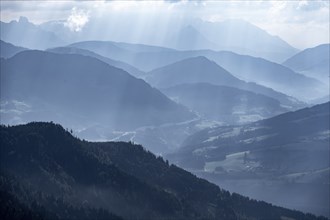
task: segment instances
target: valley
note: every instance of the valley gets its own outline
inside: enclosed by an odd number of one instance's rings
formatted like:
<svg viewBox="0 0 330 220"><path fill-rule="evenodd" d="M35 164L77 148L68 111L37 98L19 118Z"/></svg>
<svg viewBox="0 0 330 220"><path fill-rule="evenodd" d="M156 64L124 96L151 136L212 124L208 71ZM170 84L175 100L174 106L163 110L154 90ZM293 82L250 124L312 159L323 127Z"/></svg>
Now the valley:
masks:
<svg viewBox="0 0 330 220"><path fill-rule="evenodd" d="M144 220L325 220L330 219L330 161L329 38L329 5L324 1L284 1L278 2L256 1L236 2L214 1L73 1L37 2L1 1L0 44L0 218L6 220L73 220L77 219Z"/></svg>

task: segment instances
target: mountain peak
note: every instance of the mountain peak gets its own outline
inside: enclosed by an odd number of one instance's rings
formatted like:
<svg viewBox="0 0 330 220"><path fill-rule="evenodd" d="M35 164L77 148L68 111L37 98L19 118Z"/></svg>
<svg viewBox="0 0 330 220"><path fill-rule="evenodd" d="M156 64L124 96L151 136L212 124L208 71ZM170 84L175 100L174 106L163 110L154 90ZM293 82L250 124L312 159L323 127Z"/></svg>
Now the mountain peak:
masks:
<svg viewBox="0 0 330 220"><path fill-rule="evenodd" d="M204 82L220 84L230 84L239 83L239 80L233 76L226 70L212 61L203 56L198 56L185 59L154 70L150 72L146 80L153 85L160 88L164 88L180 84L189 83L193 83Z"/></svg>
<svg viewBox="0 0 330 220"><path fill-rule="evenodd" d="M23 24L30 23L27 17L21 16L20 15L18 22Z"/></svg>
<svg viewBox="0 0 330 220"><path fill-rule="evenodd" d="M195 72L197 70L195 69L201 70L201 68L213 69L215 68L218 69L222 69L222 67L221 67L214 62L215 61L210 60L204 56L194 56L196 57L192 57L181 60L169 65L165 66L165 68L168 67L179 67L181 70L182 68L189 69L194 69ZM162 69L162 66L161 68L158 69Z"/></svg>
<svg viewBox="0 0 330 220"><path fill-rule="evenodd" d="M182 61L189 62L187 61L192 62L196 62L203 63L201 62L206 63L214 63L214 62L208 59L204 56L198 56L194 57L188 58ZM180 60L179 62L181 62Z"/></svg>

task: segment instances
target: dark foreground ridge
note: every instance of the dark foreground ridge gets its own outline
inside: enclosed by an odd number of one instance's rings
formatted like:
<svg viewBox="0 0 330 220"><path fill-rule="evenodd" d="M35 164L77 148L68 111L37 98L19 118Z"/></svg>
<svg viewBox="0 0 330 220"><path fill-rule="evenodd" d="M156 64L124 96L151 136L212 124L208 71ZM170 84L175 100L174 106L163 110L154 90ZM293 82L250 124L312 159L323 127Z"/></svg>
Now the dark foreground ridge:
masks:
<svg viewBox="0 0 330 220"><path fill-rule="evenodd" d="M118 142L93 143L75 138L70 132L65 130L59 124L36 122L12 127L1 126L0 133L0 159L1 163L0 180L0 215L2 220L11 219L124 219L163 220L178 219L182 220L223 219L227 220L236 219L248 220L257 219L277 220L290 219L301 220L325 218L273 206L267 203L253 200L221 189L217 186L197 177L186 171L169 163L147 151L141 146L130 143Z"/></svg>

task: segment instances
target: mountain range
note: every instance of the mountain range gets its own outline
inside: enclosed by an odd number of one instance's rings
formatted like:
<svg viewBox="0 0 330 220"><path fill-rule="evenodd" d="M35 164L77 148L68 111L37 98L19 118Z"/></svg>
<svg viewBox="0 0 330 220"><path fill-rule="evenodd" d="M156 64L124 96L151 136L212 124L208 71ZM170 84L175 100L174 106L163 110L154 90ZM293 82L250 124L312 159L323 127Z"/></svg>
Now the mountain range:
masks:
<svg viewBox="0 0 330 220"><path fill-rule="evenodd" d="M319 81L314 78L305 76L279 64L260 58L249 56L240 55L230 52L220 52L206 51L200 54L214 61L221 66L237 77L248 82L253 82L271 88L304 101L308 101L329 93L327 84Z"/></svg>
<svg viewBox="0 0 330 220"><path fill-rule="evenodd" d="M160 90L163 92L163 93L177 102L182 104L193 110L204 118L217 121L228 124L246 123L247 122L255 121L277 115L287 111L287 109L282 107L278 100L262 95L228 86L222 86L206 83L192 83L190 84L183 84Z"/></svg>
<svg viewBox="0 0 330 220"><path fill-rule="evenodd" d="M220 22L208 22L200 20L188 21L181 23L176 22L175 19L166 22L162 25L168 25L172 27L164 33L159 29L159 25L163 22L160 20L147 22L150 29L145 29L144 38L138 38L134 35L127 34L127 28L130 28L132 32L136 31L131 24L123 21L119 27L115 21L107 21L107 29L102 29L102 35L99 35L100 31L95 31L95 27L103 26L92 20L79 32L74 32L69 29L65 20L51 21L36 25L28 21L27 17L22 17L17 21L12 21L8 23L1 22L1 39L17 45L33 49L44 49L57 46L64 46L65 42L84 41L91 39L98 40L108 40L147 44L186 50L197 49L229 50L237 53L260 57L276 62L281 63L298 52L300 51L293 47L279 37L271 35L264 30L244 20L227 20ZM25 38L19 38L23 32Z"/></svg>
<svg viewBox="0 0 330 220"><path fill-rule="evenodd" d="M127 19L125 13L108 20L97 19L86 11L74 7L68 20L54 20L39 24L32 23L24 16L15 21L0 22L0 210L1 220L57 219L170 220L211 220L215 219L236 220L325 220L329 218L330 154L329 43L299 51L283 40L248 22L241 20L226 20L219 22L209 22L173 14L172 18L144 19ZM69 23L79 23L76 29Z"/></svg>
<svg viewBox="0 0 330 220"><path fill-rule="evenodd" d="M195 117L186 108L175 103L140 79L134 77L122 70L111 66L97 59L86 56L71 54L58 54L40 51L24 51L11 58L1 60L1 102L10 101L22 102L33 109L14 116L37 120L57 120L66 124L77 125L77 127L85 126L89 124L101 123L116 129L130 129L142 126L157 125L164 123L185 121ZM12 123L14 111L6 110L6 106L2 106L6 114L2 115L2 123Z"/></svg>
<svg viewBox="0 0 330 220"><path fill-rule="evenodd" d="M142 49L145 45L140 45L140 51L133 51L128 48L134 46L134 44L126 44L127 48L123 48L114 42L96 42L89 41L75 43L70 46L86 49L102 55L109 58L122 61L147 72L178 62L185 59L199 56L203 56L215 62L222 67L238 78L249 82L253 82L273 89L276 91L280 91L296 98L308 101L321 97L329 93L327 85L314 78L308 77L279 64L260 58L244 55L242 55L227 51L197 50L181 51L165 49L161 47L154 47L153 51L147 51ZM300 89L304 86L304 90ZM291 82L295 82L293 85Z"/></svg>
<svg viewBox="0 0 330 220"><path fill-rule="evenodd" d="M0 31L1 35L0 36L1 40L5 41L12 44L32 49L45 49L51 47L60 46L66 43L55 34L57 32L52 32L41 29L39 26L32 23L28 21L27 17L20 17L18 21L12 21L7 23L0 21Z"/></svg>
<svg viewBox="0 0 330 220"><path fill-rule="evenodd" d="M211 83L211 84L228 86L237 88L268 96L278 100L285 106L295 108L303 104L297 100L282 93L277 92L269 88L253 83L248 83L235 77L225 69L214 62L202 56L197 56L199 57L194 57L185 59L156 69L147 73L145 78L147 82L159 88L165 88L181 84L190 83Z"/></svg>
<svg viewBox="0 0 330 220"><path fill-rule="evenodd" d="M27 48L19 47L16 46L12 44L5 42L1 40L0 41L0 56L3 58L8 58L13 56L18 53L22 51L27 50Z"/></svg>
<svg viewBox="0 0 330 220"><path fill-rule="evenodd" d="M141 146L130 143L116 142L95 143L77 139L59 125L52 123L34 123L10 127L1 126L0 131L1 167L0 190L2 203L0 213L3 219L23 218L28 219L135 219L223 219L234 220L270 219L321 220L325 218L277 207L267 203L254 200L221 189L217 186L169 163L147 151Z"/></svg>
<svg viewBox="0 0 330 220"><path fill-rule="evenodd" d="M329 85L329 69L330 63L329 65L330 59L330 44L323 44L313 48L309 48L302 51L298 53L284 62L283 65L288 67L307 76L315 78Z"/></svg>
<svg viewBox="0 0 330 220"><path fill-rule="evenodd" d="M217 44L217 47L204 45L203 49L211 49L231 51L241 54L249 55L257 57L261 57L274 62L280 62L300 51L293 47L279 37L271 35L264 30L246 21L237 19L231 19L220 22L211 22L199 20L195 21L194 24L199 32L204 34L208 40Z"/></svg>
<svg viewBox="0 0 330 220"><path fill-rule="evenodd" d="M73 47L59 47L55 48L52 48L47 50L47 51L55 53L64 54L78 54L86 56L93 57L102 61L110 65L124 70L134 76L139 78L140 77L144 75L144 72L126 63L108 58L87 50L82 49Z"/></svg>

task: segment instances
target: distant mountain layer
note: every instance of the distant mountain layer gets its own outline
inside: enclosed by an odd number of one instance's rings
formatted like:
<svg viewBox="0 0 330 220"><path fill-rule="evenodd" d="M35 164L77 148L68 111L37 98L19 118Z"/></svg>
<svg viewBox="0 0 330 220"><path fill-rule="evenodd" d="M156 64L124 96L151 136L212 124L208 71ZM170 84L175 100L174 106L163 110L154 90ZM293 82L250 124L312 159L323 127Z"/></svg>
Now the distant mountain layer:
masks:
<svg viewBox="0 0 330 220"><path fill-rule="evenodd" d="M173 34L172 37L171 36L165 44L169 46L168 47L179 49L187 50L208 49L218 49L219 47L218 45L210 41L192 25L188 25L186 26L181 28L178 32Z"/></svg>
<svg viewBox="0 0 330 220"><path fill-rule="evenodd" d="M179 168L148 152L141 146L129 143L117 142L94 143L80 140L75 138L58 124L40 122L11 127L0 126L0 153L1 199L2 203L0 213L3 219L25 218L46 219L131 219L143 220L162 219L168 220L173 219L191 220L204 219L248 220L257 219L286 219L303 220L326 219L321 217L318 218L312 215L273 206L264 202L259 202L224 190Z"/></svg>
<svg viewBox="0 0 330 220"><path fill-rule="evenodd" d="M20 17L19 21L11 21L10 23L0 22L0 27L1 39L12 44L33 49L45 49L51 47L59 46L65 44L65 41L59 38L54 32L46 31L34 24L28 21L27 17Z"/></svg>
<svg viewBox="0 0 330 220"><path fill-rule="evenodd" d="M78 48L70 47L58 47L56 48L52 48L47 50L47 51L55 53L64 54L78 54L93 57L98 59L110 65L124 70L132 75L136 77L140 77L144 75L144 73L136 68L128 64L123 62L110 59L111 58L104 57L100 55L95 53L88 50Z"/></svg>
<svg viewBox="0 0 330 220"><path fill-rule="evenodd" d="M296 107L300 105L299 101L295 100L295 99L285 95L263 86L258 85L254 83L248 83L241 80L237 78L216 63L202 56L185 59L169 65L159 68L147 73L146 77L146 81L155 86L159 88L165 88L181 84L190 83L211 83L211 84L228 86L237 88L268 96L278 100L284 105L290 107Z"/></svg>
<svg viewBox="0 0 330 220"><path fill-rule="evenodd" d="M309 48L302 51L285 61L283 64L284 65L294 70L302 73L311 77L319 79L325 81L329 81L330 51L330 44L323 44L313 48Z"/></svg>
<svg viewBox="0 0 330 220"><path fill-rule="evenodd" d="M230 84L234 85L238 83L244 83L238 79L230 74L230 73L214 62L202 56L198 56L200 57L195 57L186 59L154 70L148 73L146 77L146 81L155 86L159 88L164 88L173 86L185 83L212 82L215 84L230 85Z"/></svg>
<svg viewBox="0 0 330 220"><path fill-rule="evenodd" d="M211 120L215 120L231 124L244 123L258 120L280 114L288 110L283 108L278 100L262 95L232 87L215 85L207 83L194 83L192 84L185 84L179 85L162 90L162 92L177 102L186 106L195 111L203 117Z"/></svg>
<svg viewBox="0 0 330 220"><path fill-rule="evenodd" d="M132 47L136 49L134 44L127 44L124 49L113 42L91 41L86 42L80 42L70 45L72 46L89 50L115 60L119 60L129 64L142 70L148 72L185 59L199 56L203 56L212 60L238 78L249 82L253 82L259 84L302 100L307 101L322 97L328 93L328 89L325 84L313 78L297 73L286 67L280 64L274 63L264 59L250 56L242 55L227 51L197 50L184 51L170 50L166 50L160 47L153 47L154 51L150 52L142 48L145 46L140 46L140 51L128 49Z"/></svg>
<svg viewBox="0 0 330 220"><path fill-rule="evenodd" d="M254 82L297 98L301 100L306 101L323 96L328 93L328 89L325 84L313 78L297 73L286 67L276 63L271 62L265 59L248 56L239 55L231 52L220 52L206 51L200 53L214 61L230 72L235 76L243 80L250 82Z"/></svg>
<svg viewBox="0 0 330 220"><path fill-rule="evenodd" d="M208 40L218 45L217 47L211 47L206 44L203 49L225 50L257 57L261 57L276 62L282 62L289 57L298 52L298 50L290 45L278 36L272 36L264 30L246 21L233 19L220 22L209 22L200 20L195 22L194 25L198 31L204 35Z"/></svg>
<svg viewBox="0 0 330 220"><path fill-rule="evenodd" d="M240 126L225 126L207 129L188 137L179 151L173 156L180 166L194 171L200 175L208 178L233 190L250 196L301 210L307 210L329 216L329 177L330 173L329 160L329 151L330 131L329 127L330 103L325 103L293 112L285 113L275 117ZM268 191L271 187L274 190ZM264 189L264 193L259 192Z"/></svg>
<svg viewBox="0 0 330 220"><path fill-rule="evenodd" d="M152 88L142 80L137 79L120 69L111 66L97 59L86 56L71 54L57 54L39 51L24 51L7 60L1 59L1 97L2 101L15 101L33 109L25 111L24 115L15 115L29 120L57 120L67 124L83 126L98 123L120 129L129 128L173 122L179 122L191 119L195 116L185 108L176 104L156 89ZM2 122L15 119L12 114L16 113L10 109L2 116ZM2 109L8 108L3 102Z"/></svg>
<svg viewBox="0 0 330 220"><path fill-rule="evenodd" d="M121 19L121 25L118 25L117 21L113 20L103 21L90 19L90 21L79 34L70 31L63 25L66 21L54 21L43 23L40 27L58 34L66 40L70 35L70 41L83 41L88 39L120 41L125 42L135 42L152 45L159 45L163 47L185 50L206 49L210 49L218 51L223 50L232 51L237 53L260 57L276 62L280 63L287 59L299 51L277 36L273 36L262 29L244 20L227 20L220 22L208 22L200 20L190 21L183 21L178 22L176 16L164 20L161 15L158 20L148 20L148 28L142 27L142 33L140 24L128 19ZM94 30L100 26L100 32ZM137 32L141 34L128 34ZM104 26L108 27L106 29L102 28Z"/></svg>
<svg viewBox="0 0 330 220"><path fill-rule="evenodd" d="M0 41L0 57L7 58L11 57L18 53L22 51L27 50L27 48L19 47L16 46L12 44L5 42L1 40Z"/></svg>

